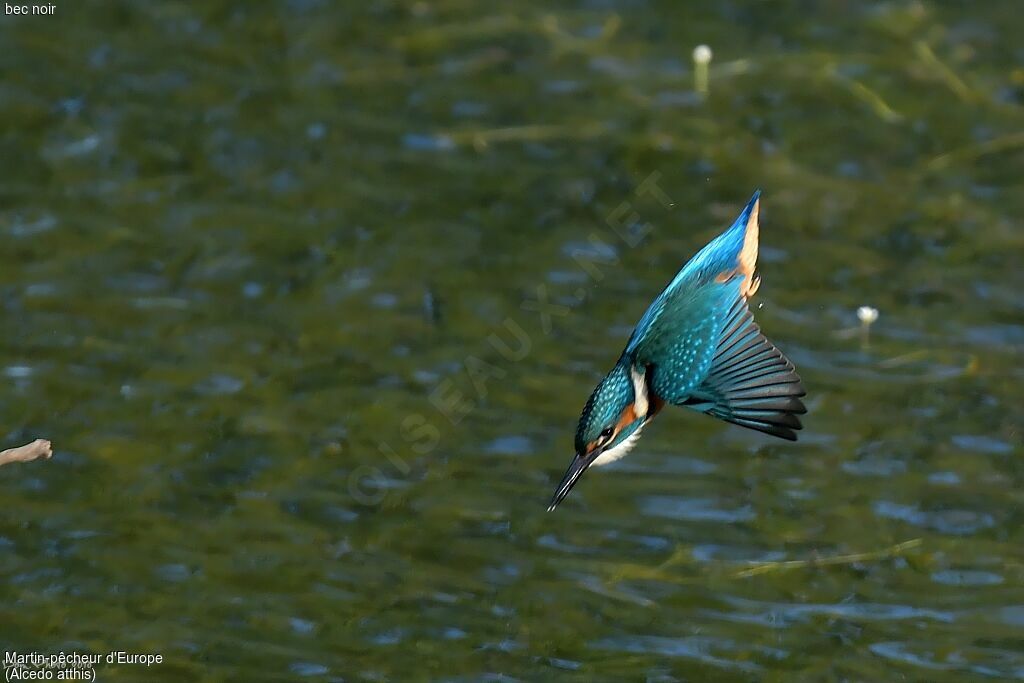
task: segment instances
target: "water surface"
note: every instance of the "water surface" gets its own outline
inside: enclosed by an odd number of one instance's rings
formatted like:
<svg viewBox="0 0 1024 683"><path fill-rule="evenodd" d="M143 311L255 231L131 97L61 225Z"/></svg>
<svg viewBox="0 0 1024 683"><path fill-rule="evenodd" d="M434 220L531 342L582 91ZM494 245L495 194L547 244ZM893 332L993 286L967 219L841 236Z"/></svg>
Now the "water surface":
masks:
<svg viewBox="0 0 1024 683"><path fill-rule="evenodd" d="M0 25L0 257L2 413L6 446L44 435L56 443L54 460L0 469L0 643L6 651L161 652L159 667L101 666L101 680L438 680L1000 680L1024 678L1024 468L1021 464L1024 216L1024 23L1017 3L806 3L534 2L293 2L270 3L62 2L53 17L4 17ZM659 418L627 461L586 478L556 514L543 510L570 457L577 414L594 384L611 365L646 305L696 249L730 222L756 187L763 189L760 324L803 373L810 412L798 444L779 442L676 409ZM702 42L714 50L707 97L696 94L690 52ZM881 310L866 348L856 328L859 305Z"/></svg>

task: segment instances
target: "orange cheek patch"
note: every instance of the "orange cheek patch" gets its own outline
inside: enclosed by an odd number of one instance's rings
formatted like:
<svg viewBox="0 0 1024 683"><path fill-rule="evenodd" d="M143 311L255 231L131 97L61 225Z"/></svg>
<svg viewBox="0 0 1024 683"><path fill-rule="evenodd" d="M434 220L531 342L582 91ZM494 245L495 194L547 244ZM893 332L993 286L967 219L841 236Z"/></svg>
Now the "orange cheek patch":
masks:
<svg viewBox="0 0 1024 683"><path fill-rule="evenodd" d="M625 427L634 422L637 418L633 404L630 404L621 412L619 420L615 428L615 435Z"/></svg>
<svg viewBox="0 0 1024 683"><path fill-rule="evenodd" d="M629 404L622 412L616 425L612 436L607 443L611 443L621 430L638 419L638 415L636 414L634 404ZM588 443L587 448L588 454L598 448L598 441ZM660 405L664 405L663 400Z"/></svg>

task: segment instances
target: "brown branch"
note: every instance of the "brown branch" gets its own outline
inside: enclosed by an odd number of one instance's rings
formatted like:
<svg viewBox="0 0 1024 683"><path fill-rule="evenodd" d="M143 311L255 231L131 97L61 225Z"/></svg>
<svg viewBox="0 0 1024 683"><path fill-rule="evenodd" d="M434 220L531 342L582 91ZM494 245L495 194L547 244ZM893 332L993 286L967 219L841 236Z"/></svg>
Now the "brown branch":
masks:
<svg viewBox="0 0 1024 683"><path fill-rule="evenodd" d="M50 458L52 455L52 449L50 441L43 439L38 439L30 443L16 448L0 451L0 466L10 463L17 462L28 462L41 457Z"/></svg>

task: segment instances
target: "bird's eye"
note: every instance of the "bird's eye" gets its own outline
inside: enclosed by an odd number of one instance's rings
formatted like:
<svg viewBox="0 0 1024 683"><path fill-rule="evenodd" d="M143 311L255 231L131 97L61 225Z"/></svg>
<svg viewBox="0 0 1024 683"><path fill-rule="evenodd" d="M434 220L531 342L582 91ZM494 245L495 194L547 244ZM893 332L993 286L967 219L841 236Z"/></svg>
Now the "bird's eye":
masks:
<svg viewBox="0 0 1024 683"><path fill-rule="evenodd" d="M600 436L600 441L606 441L612 436L613 432L613 427L607 427L601 431Z"/></svg>

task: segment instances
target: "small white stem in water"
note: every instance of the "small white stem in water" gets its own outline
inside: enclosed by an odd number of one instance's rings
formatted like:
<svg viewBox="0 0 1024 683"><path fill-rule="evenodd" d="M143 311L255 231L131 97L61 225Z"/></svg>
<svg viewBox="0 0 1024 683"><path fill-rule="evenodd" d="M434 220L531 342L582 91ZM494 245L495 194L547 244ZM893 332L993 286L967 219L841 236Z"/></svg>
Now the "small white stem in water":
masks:
<svg viewBox="0 0 1024 683"><path fill-rule="evenodd" d="M712 58L712 51L710 47L702 44L697 46L693 51L693 55L695 79L695 90L702 95L708 94L708 67Z"/></svg>
<svg viewBox="0 0 1024 683"><path fill-rule="evenodd" d="M869 345L869 338L870 326L878 319L879 315L878 309L868 306L862 306L857 309L857 316L861 324L861 342L862 348L867 349Z"/></svg>

